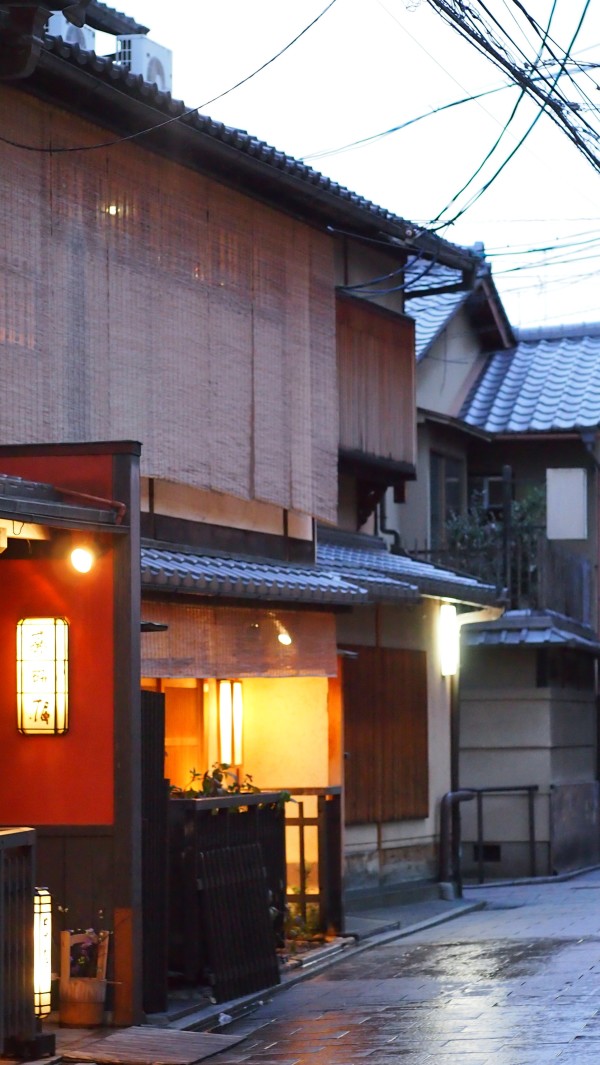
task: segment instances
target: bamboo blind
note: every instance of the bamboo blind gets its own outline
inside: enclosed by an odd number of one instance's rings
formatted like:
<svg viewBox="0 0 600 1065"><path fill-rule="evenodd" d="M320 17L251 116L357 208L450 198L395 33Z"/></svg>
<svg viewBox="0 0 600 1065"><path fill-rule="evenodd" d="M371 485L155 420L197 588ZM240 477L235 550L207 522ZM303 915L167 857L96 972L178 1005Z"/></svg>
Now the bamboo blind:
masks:
<svg viewBox="0 0 600 1065"><path fill-rule="evenodd" d="M153 621L168 625L168 631L142 634L142 676L169 678L335 676L337 671L335 615L319 612L257 609L173 603L148 600L143 602L142 614L144 621ZM282 625L293 639L291 645L285 647L277 640Z"/></svg>
<svg viewBox="0 0 600 1065"><path fill-rule="evenodd" d="M21 152L0 144L0 343L5 401L0 412L0 440L13 443L133 438L142 441L142 471L145 475L264 501L330 520L335 517L338 436L333 253L330 238L289 217L131 143L104 150L60 155ZM5 85L0 90L0 121L5 135L28 143L49 146L94 144L106 138L106 132Z"/></svg>
<svg viewBox="0 0 600 1065"><path fill-rule="evenodd" d="M409 319L391 314L364 300L340 298L337 305L337 338L340 415L340 446L382 458L416 464L416 418L414 336L414 323Z"/></svg>

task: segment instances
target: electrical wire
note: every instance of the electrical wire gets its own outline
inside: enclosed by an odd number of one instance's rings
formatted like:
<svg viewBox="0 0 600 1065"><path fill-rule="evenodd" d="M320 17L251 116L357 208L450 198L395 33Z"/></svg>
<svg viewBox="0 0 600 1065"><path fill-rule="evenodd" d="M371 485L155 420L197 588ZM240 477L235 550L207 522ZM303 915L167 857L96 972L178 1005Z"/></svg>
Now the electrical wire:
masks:
<svg viewBox="0 0 600 1065"><path fill-rule="evenodd" d="M273 56L252 72L221 93L192 108L184 110L181 114L169 118L131 134L91 145L58 147L42 147L25 144L6 137L0 134L0 141L11 146L22 150L44 154L53 154L90 151L112 147L122 143L136 139L170 125L183 119L216 102L236 90L266 69L286 52L318 22L335 4L337 0L330 0L326 7L302 30L289 42Z"/></svg>
<svg viewBox="0 0 600 1065"><path fill-rule="evenodd" d="M499 47L491 31L489 38L466 20L466 15L473 16L473 10L465 0L458 0L458 12L452 5L452 0L426 0L429 4L449 25L497 66L510 74L519 85L528 87L530 95L543 105L550 118L560 127L567 132L568 136L580 151L596 169L600 169L600 160L596 152L587 142L585 133L578 129L570 110L563 100L553 98L551 94L545 94L542 88L536 85L520 67L514 63L501 44ZM571 59L570 52L592 0L587 0L572 42L561 63L561 73L567 61Z"/></svg>
<svg viewBox="0 0 600 1065"><path fill-rule="evenodd" d="M416 285L438 265L438 260L434 257L419 274L410 276L398 285L383 289L371 287L376 284L397 276L406 275L406 263L399 268L388 273L353 285L340 285L337 289L350 293L356 291L361 295L387 295L407 291L412 287ZM414 266L418 262L422 261L422 257L416 255L410 266Z"/></svg>
<svg viewBox="0 0 600 1065"><path fill-rule="evenodd" d="M482 196L514 157L541 117L551 105L552 101L549 96L544 98L535 117L510 153L478 192L471 197L465 206L450 219L446 220L438 229L445 228L453 224L469 210ZM582 13L568 48L560 65L558 72L554 75L553 88L563 72L565 65L580 31L591 0L586 0ZM463 187L432 221L432 225L439 220L441 216L465 189L481 169L481 165L475 173ZM556 0L554 0L549 25L552 19L556 5ZM427 0L436 6L444 0ZM600 169L600 160L596 160L596 166ZM485 162L490 157L488 152ZM522 99L522 93L517 104Z"/></svg>
<svg viewBox="0 0 600 1065"><path fill-rule="evenodd" d="M309 158L313 160L344 153L366 145L407 128L425 119L466 103L473 102L508 88L514 88L514 83L508 83L441 105L386 130L348 143L338 148L305 153L298 158L303 161Z"/></svg>
<svg viewBox="0 0 600 1065"><path fill-rule="evenodd" d="M496 139L480 164L468 180L438 213L433 220L434 225L441 217L463 193L467 191L469 186L481 172L500 144L510 125L514 120L520 105L525 97L525 88L522 86L518 98L509 115L500 134ZM553 0L548 21L548 27L539 47L532 71L532 77L536 70L536 65L540 62L546 43L556 8L557 0Z"/></svg>

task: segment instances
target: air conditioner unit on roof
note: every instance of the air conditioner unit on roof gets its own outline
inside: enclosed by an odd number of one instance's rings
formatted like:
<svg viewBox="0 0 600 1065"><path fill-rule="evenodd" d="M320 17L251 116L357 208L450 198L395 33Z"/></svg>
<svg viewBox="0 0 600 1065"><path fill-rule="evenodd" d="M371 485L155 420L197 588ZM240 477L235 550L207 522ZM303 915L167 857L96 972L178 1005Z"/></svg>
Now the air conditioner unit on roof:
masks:
<svg viewBox="0 0 600 1065"><path fill-rule="evenodd" d="M148 39L145 35L121 35L117 37L116 61L134 74L141 75L144 81L156 85L162 92L170 92L172 85L172 54L171 50Z"/></svg>
<svg viewBox="0 0 600 1065"><path fill-rule="evenodd" d="M68 44L77 45L82 49L88 51L95 51L95 31L88 26L78 27L69 23L62 13L58 12L51 15L48 20L47 27L47 33L51 36L56 37L60 37Z"/></svg>

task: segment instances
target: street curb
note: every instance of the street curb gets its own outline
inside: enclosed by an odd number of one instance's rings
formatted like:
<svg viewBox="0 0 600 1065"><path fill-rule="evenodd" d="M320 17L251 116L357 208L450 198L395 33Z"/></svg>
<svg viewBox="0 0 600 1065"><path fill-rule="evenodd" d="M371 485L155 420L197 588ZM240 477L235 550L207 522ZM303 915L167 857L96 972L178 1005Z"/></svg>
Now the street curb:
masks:
<svg viewBox="0 0 600 1065"><path fill-rule="evenodd" d="M488 888L535 885L540 884L544 884L561 883L600 869L600 865L592 865L592 866L581 868L563 873L554 875L548 875L537 877L521 878L509 880L485 881L484 883L474 882L464 882L463 887L467 890L479 890Z"/></svg>
<svg viewBox="0 0 600 1065"><path fill-rule="evenodd" d="M393 942L425 929L456 919L466 914L484 909L487 903L483 902L467 903L448 912L435 915L416 923L377 934L370 935L360 940L347 938L334 953L329 949L328 957L322 957L282 975L282 983L253 994L192 1014L170 1023L167 1027L197 1031L208 1030L223 1031L231 1021L240 1019L268 1000L298 983L321 974L343 958L353 957L370 949ZM225 1024L219 1023L219 1016L225 1012L229 1018Z"/></svg>

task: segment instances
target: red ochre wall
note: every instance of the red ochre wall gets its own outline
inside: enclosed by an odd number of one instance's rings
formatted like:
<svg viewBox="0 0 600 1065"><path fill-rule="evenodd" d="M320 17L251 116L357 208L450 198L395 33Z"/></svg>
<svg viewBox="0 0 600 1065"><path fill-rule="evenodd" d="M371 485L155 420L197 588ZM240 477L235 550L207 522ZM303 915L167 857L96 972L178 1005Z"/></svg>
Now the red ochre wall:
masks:
<svg viewBox="0 0 600 1065"><path fill-rule="evenodd" d="M0 560L0 745L2 769L0 776L0 825L109 825L113 823L113 577L111 550L100 557L90 574L78 574L63 559ZM62 616L69 621L69 732L61 736L23 736L17 730L16 695L16 624L21 618L31 616ZM5 458L0 454L0 471L106 497L112 496L112 465L111 456L85 456Z"/></svg>

